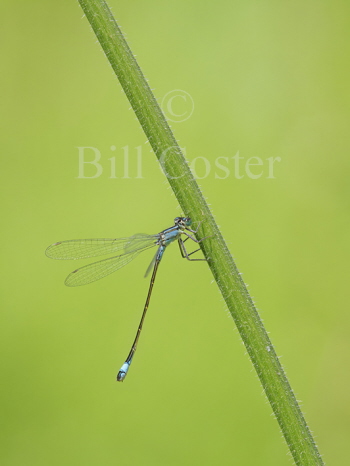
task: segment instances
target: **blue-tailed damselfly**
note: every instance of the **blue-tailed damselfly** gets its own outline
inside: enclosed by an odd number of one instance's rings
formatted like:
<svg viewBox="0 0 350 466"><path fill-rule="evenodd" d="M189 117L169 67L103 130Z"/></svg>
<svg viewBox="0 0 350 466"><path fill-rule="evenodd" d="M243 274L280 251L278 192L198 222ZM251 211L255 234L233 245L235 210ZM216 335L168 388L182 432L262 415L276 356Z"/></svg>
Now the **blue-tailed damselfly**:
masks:
<svg viewBox="0 0 350 466"><path fill-rule="evenodd" d="M132 347L126 359L117 376L117 381L123 381L131 364L138 342L150 300L158 267L167 246L177 239L182 257L192 261L200 261L206 259L195 259L189 257L200 249L188 253L184 244L186 240L190 239L198 244L206 238L198 240L193 235L197 233L200 223L195 231L190 228L192 222L189 217L177 217L174 221L174 226L166 229L155 235L139 234L126 238L108 239L85 239L64 241L55 243L48 247L46 251L47 256L54 259L80 259L115 253L121 251L118 255L89 264L73 271L65 280L66 286L80 286L96 281L114 272L129 263L140 253L150 248L158 246L157 251L147 270L146 275L153 269L148 294L142 315ZM182 235L187 236L183 241Z"/></svg>

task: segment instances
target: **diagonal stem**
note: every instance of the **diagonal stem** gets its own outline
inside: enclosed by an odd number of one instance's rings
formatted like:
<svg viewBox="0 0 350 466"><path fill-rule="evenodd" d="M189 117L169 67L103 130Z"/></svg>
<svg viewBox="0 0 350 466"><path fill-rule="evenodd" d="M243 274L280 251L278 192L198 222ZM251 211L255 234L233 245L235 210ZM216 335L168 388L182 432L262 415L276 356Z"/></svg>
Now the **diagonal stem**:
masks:
<svg viewBox="0 0 350 466"><path fill-rule="evenodd" d="M205 219L201 226L201 236L209 236L216 237L199 243L208 262L209 266L238 329L294 459L297 465L320 465L324 464L283 369L251 298L205 200L191 172L171 130L150 88L110 10L104 0L78 0L123 88L140 123L156 155L185 215L197 221Z"/></svg>

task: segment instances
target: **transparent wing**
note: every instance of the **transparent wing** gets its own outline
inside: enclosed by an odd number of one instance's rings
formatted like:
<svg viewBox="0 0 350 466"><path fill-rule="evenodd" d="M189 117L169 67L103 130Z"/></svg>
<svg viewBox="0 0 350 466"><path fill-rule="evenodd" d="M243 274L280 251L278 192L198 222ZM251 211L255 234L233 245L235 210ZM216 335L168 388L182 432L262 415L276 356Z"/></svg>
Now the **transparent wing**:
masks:
<svg viewBox="0 0 350 466"><path fill-rule="evenodd" d="M96 262L82 267L74 271L66 278L65 283L68 286L81 286L101 279L123 267L134 259L139 254L147 248L144 247L131 252ZM147 247L153 247L153 244Z"/></svg>
<svg viewBox="0 0 350 466"><path fill-rule="evenodd" d="M157 258L158 251L157 251L148 267L145 273L144 278L146 278L149 274L153 268L156 261L156 256Z"/></svg>
<svg viewBox="0 0 350 466"><path fill-rule="evenodd" d="M134 250L143 249L149 247L157 241L158 235L137 234L127 238L105 239L85 239L71 240L54 243L47 248L45 253L49 258L58 259L80 259L115 253L119 251L123 251L123 253L129 253Z"/></svg>

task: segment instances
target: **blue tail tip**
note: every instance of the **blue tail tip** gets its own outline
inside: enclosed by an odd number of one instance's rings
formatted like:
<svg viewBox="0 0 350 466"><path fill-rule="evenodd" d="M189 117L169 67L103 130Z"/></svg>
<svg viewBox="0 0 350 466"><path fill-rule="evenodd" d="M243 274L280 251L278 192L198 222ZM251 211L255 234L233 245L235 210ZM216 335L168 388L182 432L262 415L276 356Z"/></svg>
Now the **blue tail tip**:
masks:
<svg viewBox="0 0 350 466"><path fill-rule="evenodd" d="M125 362L119 371L117 375L117 381L118 381L122 382L125 378L127 374L128 370L130 366L130 364L126 362Z"/></svg>

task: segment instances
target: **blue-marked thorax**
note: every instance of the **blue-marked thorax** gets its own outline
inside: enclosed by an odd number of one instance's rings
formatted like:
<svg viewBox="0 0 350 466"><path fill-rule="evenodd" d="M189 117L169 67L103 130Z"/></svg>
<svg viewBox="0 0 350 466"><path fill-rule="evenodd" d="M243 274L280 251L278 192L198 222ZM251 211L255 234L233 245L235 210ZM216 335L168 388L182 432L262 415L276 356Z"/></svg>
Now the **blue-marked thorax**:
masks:
<svg viewBox="0 0 350 466"><path fill-rule="evenodd" d="M170 228L172 229L165 230L164 233L164 241L165 245L169 245L169 244L177 239L181 233L178 228Z"/></svg>

